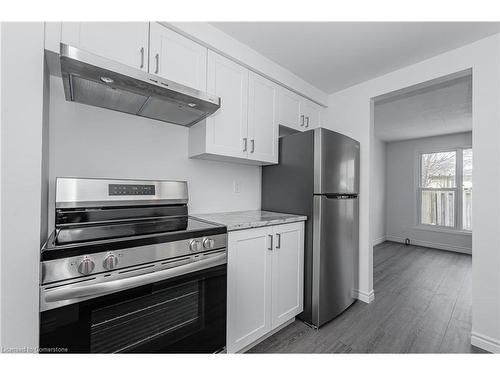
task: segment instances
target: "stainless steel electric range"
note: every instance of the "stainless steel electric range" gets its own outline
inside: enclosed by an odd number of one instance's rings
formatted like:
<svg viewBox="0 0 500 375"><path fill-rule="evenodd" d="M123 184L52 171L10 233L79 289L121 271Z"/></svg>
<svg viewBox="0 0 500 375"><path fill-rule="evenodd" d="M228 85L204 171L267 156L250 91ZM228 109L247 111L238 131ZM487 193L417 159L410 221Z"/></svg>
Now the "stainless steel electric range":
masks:
<svg viewBox="0 0 500 375"><path fill-rule="evenodd" d="M188 196L186 181L161 181L58 178L56 184L55 230L41 252L40 312L40 352L109 353L117 352L162 353L210 353L222 351L225 347L226 321L227 227L189 217L187 208Z"/></svg>

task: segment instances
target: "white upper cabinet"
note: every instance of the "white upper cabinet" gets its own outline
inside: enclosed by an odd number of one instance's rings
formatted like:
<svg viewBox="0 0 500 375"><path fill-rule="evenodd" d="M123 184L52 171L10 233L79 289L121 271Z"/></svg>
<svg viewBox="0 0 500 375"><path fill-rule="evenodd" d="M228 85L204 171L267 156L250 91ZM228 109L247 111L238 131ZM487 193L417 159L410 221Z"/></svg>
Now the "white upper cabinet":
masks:
<svg viewBox="0 0 500 375"><path fill-rule="evenodd" d="M307 129L315 128L320 126L320 117L321 107L315 103L305 99L302 103L302 114L304 117L304 128Z"/></svg>
<svg viewBox="0 0 500 375"><path fill-rule="evenodd" d="M277 114L278 86L271 81L253 72L233 61L214 52L209 50L208 55L207 86L208 92L221 98L221 108L214 114L208 117L205 121L190 127L189 152L190 157L224 160L236 160L244 163L260 165L278 163L278 129Z"/></svg>
<svg viewBox="0 0 500 375"><path fill-rule="evenodd" d="M314 128L320 126L320 114L322 110L322 107L311 101L283 87L279 87L278 96L278 109L277 111L279 124L296 130L302 131Z"/></svg>
<svg viewBox="0 0 500 375"><path fill-rule="evenodd" d="M150 43L149 66L149 72L183 85L203 91L206 91L207 85L207 48L157 23L152 22L150 25Z"/></svg>
<svg viewBox="0 0 500 375"><path fill-rule="evenodd" d="M247 126L248 96L248 70L240 65L210 50L208 56L208 70L207 91L221 98L221 109L206 119L206 151L213 154L225 156L247 158L248 143Z"/></svg>
<svg viewBox="0 0 500 375"><path fill-rule="evenodd" d="M148 71L149 22L63 22L61 32L61 42L101 56L141 70Z"/></svg>
<svg viewBox="0 0 500 375"><path fill-rule="evenodd" d="M278 135L277 108L278 86L269 80L253 72L249 72L249 93L248 116L248 137L249 141L248 158L254 160L271 163L278 163Z"/></svg>
<svg viewBox="0 0 500 375"><path fill-rule="evenodd" d="M278 104L277 109L278 121L279 125L282 125L294 129L299 130L303 130L302 128L303 124L301 124L301 104L302 98L298 95L291 91L283 87L279 87L278 92Z"/></svg>

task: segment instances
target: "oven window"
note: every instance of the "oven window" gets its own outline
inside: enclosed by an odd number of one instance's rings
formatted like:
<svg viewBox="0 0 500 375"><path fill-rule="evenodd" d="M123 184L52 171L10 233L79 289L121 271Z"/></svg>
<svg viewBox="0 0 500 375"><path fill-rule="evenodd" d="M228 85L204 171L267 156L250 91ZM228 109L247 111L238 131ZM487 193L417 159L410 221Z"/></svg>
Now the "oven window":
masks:
<svg viewBox="0 0 500 375"><path fill-rule="evenodd" d="M196 280L155 292L151 294L97 309L91 313L91 327L90 348L92 353L107 353L127 351L139 346L145 342L162 337L162 344L170 344L186 334L192 335L201 330L204 319L202 306L203 284Z"/></svg>

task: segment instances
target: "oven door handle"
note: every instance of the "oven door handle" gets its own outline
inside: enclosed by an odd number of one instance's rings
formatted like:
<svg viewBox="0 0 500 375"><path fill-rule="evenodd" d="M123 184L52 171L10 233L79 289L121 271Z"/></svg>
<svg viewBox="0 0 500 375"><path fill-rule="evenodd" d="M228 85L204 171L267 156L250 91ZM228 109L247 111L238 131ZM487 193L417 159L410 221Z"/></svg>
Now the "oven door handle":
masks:
<svg viewBox="0 0 500 375"><path fill-rule="evenodd" d="M46 290L45 297L45 302L53 302L73 299L78 298L98 296L160 281L223 264L227 262L225 253L219 255L211 256L206 259L183 265L146 274L118 280L104 282L96 284L81 286L70 285L52 290Z"/></svg>

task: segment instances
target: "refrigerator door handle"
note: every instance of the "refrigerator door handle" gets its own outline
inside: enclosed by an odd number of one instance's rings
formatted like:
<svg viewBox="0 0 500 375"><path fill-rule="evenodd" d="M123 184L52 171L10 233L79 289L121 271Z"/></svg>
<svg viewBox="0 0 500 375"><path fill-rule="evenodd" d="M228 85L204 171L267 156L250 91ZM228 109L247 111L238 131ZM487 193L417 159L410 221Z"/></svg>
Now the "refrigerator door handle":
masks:
<svg viewBox="0 0 500 375"><path fill-rule="evenodd" d="M350 194L325 194L324 196L328 199L338 199L336 200L343 199L354 199L358 198L358 194L354 193Z"/></svg>

